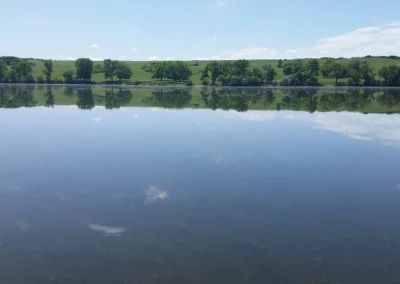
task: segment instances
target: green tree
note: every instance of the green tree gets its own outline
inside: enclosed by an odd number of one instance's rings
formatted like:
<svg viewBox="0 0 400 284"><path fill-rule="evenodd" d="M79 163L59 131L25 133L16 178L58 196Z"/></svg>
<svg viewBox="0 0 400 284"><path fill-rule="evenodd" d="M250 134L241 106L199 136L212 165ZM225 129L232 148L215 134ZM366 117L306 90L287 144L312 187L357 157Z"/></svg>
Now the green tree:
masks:
<svg viewBox="0 0 400 284"><path fill-rule="evenodd" d="M156 62L152 64L150 69L153 74L152 77L154 79L160 79L162 82L165 77L166 77L167 73L167 62L163 61L165 62Z"/></svg>
<svg viewBox="0 0 400 284"><path fill-rule="evenodd" d="M7 72L8 70L6 62L3 58L0 58L0 82L2 82L6 81L7 77Z"/></svg>
<svg viewBox="0 0 400 284"><path fill-rule="evenodd" d="M390 86L400 86L400 67L399 67L395 65L391 65L389 66L385 66L380 69L378 75L383 78L384 82L385 85Z"/></svg>
<svg viewBox="0 0 400 284"><path fill-rule="evenodd" d="M275 70L272 66L271 64L266 64L261 68L263 68L265 75L265 79L267 84L272 84L277 74Z"/></svg>
<svg viewBox="0 0 400 284"><path fill-rule="evenodd" d="M122 79L130 79L133 73L131 69L128 65L129 64L123 63L122 62L118 64L116 70L115 69L115 74L121 83Z"/></svg>
<svg viewBox="0 0 400 284"><path fill-rule="evenodd" d="M332 67L335 62L335 61L331 59L326 59L321 67L321 73L324 78L328 78L332 71Z"/></svg>
<svg viewBox="0 0 400 284"><path fill-rule="evenodd" d="M316 59L312 59L307 62L306 67L307 71L311 74L309 75L313 77L318 77L319 75L320 68L319 61Z"/></svg>
<svg viewBox="0 0 400 284"><path fill-rule="evenodd" d="M44 74L46 78L46 82L49 83L52 81L51 78L51 77L53 70L53 62L50 58L50 60L44 60L44 65L45 69L43 70L43 74Z"/></svg>
<svg viewBox="0 0 400 284"><path fill-rule="evenodd" d="M9 74L11 81L16 82L21 82L30 83L34 82L34 79L32 74L33 70L34 63L26 59L22 59L24 60L17 61L13 61L11 65L11 69Z"/></svg>
<svg viewBox="0 0 400 284"><path fill-rule="evenodd" d="M76 72L77 80L90 81L91 79L93 68L93 62L91 59L87 58L80 58L75 61Z"/></svg>
<svg viewBox="0 0 400 284"><path fill-rule="evenodd" d="M347 71L345 65L340 63L341 62L333 62L331 66L331 71L329 74L330 77L331 75L334 79L335 77L335 85L339 84L338 83L338 79L343 78L347 77L346 76Z"/></svg>
<svg viewBox="0 0 400 284"><path fill-rule="evenodd" d="M114 81L114 76L116 75L116 71L119 65L119 62L115 60L107 59L106 58L103 62L104 66L104 73L105 79L111 79L111 81Z"/></svg>
<svg viewBox="0 0 400 284"><path fill-rule="evenodd" d="M64 80L65 83L70 84L74 82L74 72L71 70L67 71L65 71L62 76L63 76Z"/></svg>
<svg viewBox="0 0 400 284"><path fill-rule="evenodd" d="M283 66L283 61L284 60L280 59L278 61L278 68L282 68Z"/></svg>
<svg viewBox="0 0 400 284"><path fill-rule="evenodd" d="M220 76L224 73L224 69L222 65L219 62L215 61L210 61L205 67L205 68L202 73L201 80L203 80L206 78L210 78L212 82L212 85L215 85L216 82L219 76Z"/></svg>

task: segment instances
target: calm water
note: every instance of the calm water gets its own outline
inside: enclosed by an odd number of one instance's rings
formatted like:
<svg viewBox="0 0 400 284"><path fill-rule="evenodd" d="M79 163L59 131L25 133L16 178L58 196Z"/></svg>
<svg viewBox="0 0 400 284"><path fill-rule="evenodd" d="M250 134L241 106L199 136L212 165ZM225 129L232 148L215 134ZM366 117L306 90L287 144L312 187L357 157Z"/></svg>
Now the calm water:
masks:
<svg viewBox="0 0 400 284"><path fill-rule="evenodd" d="M0 90L0 118L2 122L0 142L0 283L127 283L131 284L186 283L310 283L400 283L400 114L400 90L287 90L253 89L244 90L170 89L52 88L37 88L18 86L2 86Z"/></svg>

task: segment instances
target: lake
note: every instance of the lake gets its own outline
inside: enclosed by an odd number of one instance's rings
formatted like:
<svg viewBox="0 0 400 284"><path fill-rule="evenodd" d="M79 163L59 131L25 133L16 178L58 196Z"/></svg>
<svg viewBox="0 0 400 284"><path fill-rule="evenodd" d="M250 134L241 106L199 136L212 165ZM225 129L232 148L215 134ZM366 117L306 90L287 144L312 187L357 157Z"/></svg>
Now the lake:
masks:
<svg viewBox="0 0 400 284"><path fill-rule="evenodd" d="M3 84L0 88L0 118L2 122L0 156L0 283L126 283L130 284L161 283L204 284L231 283L280 283L309 284L400 283L400 89L297 89L126 88L67 86L39 87Z"/></svg>

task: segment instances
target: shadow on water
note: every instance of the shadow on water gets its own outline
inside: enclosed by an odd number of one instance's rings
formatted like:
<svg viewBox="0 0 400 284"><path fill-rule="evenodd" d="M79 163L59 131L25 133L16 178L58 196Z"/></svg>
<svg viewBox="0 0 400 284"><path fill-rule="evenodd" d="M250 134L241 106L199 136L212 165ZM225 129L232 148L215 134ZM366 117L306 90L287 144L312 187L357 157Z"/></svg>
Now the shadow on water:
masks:
<svg viewBox="0 0 400 284"><path fill-rule="evenodd" d="M249 110L291 110L312 112L339 111L347 111L369 113L400 113L400 89L387 89L351 88L347 89L287 88L270 89L266 88L250 88L246 89L234 88L223 88L219 89L211 88L180 88L176 89L170 88L121 88L61 86L55 86L39 87L19 85L0 85L0 108L34 107L38 106L77 105L80 109L89 110L97 106L102 106L108 109L113 109L123 107L155 107L180 109L181 108L206 108L214 110L235 110L239 112L245 112Z"/></svg>

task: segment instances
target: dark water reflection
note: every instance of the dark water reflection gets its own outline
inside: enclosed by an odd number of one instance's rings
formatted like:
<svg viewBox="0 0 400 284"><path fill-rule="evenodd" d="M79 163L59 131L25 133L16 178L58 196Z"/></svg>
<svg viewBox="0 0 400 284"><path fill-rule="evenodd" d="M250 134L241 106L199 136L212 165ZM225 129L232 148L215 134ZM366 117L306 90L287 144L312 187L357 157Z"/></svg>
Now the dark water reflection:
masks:
<svg viewBox="0 0 400 284"><path fill-rule="evenodd" d="M378 283L400 283L400 135L399 96L397 90L283 90L253 89L245 90L77 88L27 88L7 85L0 92L2 129L0 139L0 283Z"/></svg>

